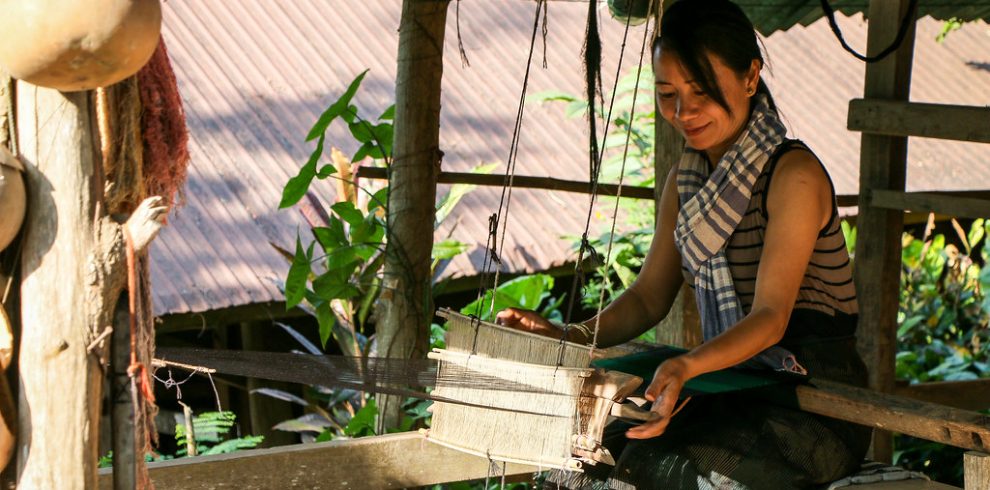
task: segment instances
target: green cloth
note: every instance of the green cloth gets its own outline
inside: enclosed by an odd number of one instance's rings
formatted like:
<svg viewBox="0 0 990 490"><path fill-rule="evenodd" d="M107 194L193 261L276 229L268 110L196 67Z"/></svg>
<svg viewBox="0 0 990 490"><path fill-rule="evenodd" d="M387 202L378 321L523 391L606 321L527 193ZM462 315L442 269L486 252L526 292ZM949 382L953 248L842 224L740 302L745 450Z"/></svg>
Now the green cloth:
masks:
<svg viewBox="0 0 990 490"><path fill-rule="evenodd" d="M730 368L700 375L688 381L682 391L682 396L693 396L738 391L796 382L807 378L803 376L786 372ZM644 391L649 385L657 368L663 361L686 352L686 350L668 346L662 346L655 349L624 356L597 360L592 363L594 367L617 371L642 377L644 381L639 391Z"/></svg>

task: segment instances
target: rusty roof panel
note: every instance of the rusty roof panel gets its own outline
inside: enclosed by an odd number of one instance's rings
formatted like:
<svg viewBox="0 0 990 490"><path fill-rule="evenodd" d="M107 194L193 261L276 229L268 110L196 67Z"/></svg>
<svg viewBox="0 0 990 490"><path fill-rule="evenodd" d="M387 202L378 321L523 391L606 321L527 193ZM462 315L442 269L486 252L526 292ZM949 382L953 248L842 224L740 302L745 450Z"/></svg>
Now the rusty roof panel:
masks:
<svg viewBox="0 0 990 490"><path fill-rule="evenodd" d="M288 265L268 242L292 249L297 232L308 227L298 210L277 210L282 186L296 172L314 146L303 139L317 116L360 71L370 70L355 100L365 117L375 117L393 101L400 1L260 0L225 2L185 0L164 2L164 31L184 101L190 132L191 165L185 206L176 210L152 250L156 314L199 312L282 299L278 286ZM444 170L465 171L479 164L506 161L526 62L535 4L514 0L460 3L460 30L471 66L462 66L457 50L457 3L451 3L448 16L440 134ZM863 66L841 51L824 21L767 38L774 74L769 81L793 133L809 142L830 169L840 194L857 192L859 135L845 130L846 103L862 93ZM568 238L581 233L588 208L588 196L517 189L513 192L504 260L509 271L535 271L561 264L572 255ZM984 104L990 94L989 60L980 58L990 45L986 24L971 24L951 34L942 46L930 41L940 24L927 18L920 23L913 96L916 100ZM583 119L565 119L562 105L527 104L518 153L517 174L587 180L586 131ZM543 42L538 38L528 93L549 90L582 92L580 58L587 4L570 2L550 2L546 48L547 69L542 68ZM974 175L990 175L987 151L978 145L912 140L910 179L916 188L990 187L945 170L945 162L961 162ZM442 268L444 277L474 275L481 264L490 215L498 207L501 189L480 188L468 195L437 233L437 238L452 235L473 248ZM623 30L622 24L605 19L603 23L605 86L613 82ZM840 19L852 46L865 45L865 25L860 16ZM643 29L632 28L623 65L631 68L637 61ZM345 128L331 126L327 142L347 152L356 151ZM313 188L323 202L332 201L333 189L325 181ZM610 204L600 201L596 214L611 213Z"/></svg>

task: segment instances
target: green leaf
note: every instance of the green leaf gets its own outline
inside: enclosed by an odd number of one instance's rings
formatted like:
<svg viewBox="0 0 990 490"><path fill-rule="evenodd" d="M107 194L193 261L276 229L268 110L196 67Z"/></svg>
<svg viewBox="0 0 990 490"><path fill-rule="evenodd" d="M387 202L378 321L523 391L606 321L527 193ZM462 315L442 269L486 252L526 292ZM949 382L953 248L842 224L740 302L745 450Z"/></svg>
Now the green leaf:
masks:
<svg viewBox="0 0 990 490"><path fill-rule="evenodd" d="M350 276L350 272L346 275L332 271L320 276L313 281L313 289L319 297L325 301L336 299L350 299L360 294L356 287L348 282L346 278ZM349 270L353 271L353 267Z"/></svg>
<svg viewBox="0 0 990 490"><path fill-rule="evenodd" d="M300 240L297 236L296 251L285 282L286 307L287 311L300 303L304 297L306 290L306 283L311 273L310 262L314 244L311 243L308 250L304 251Z"/></svg>
<svg viewBox="0 0 990 490"><path fill-rule="evenodd" d="M322 347L325 351L328 340L331 338L336 321L335 317L332 311L330 301L326 300L317 305L316 310L319 334Z"/></svg>
<svg viewBox="0 0 990 490"><path fill-rule="evenodd" d="M384 210L387 208L389 187L384 187L374 193L369 201L368 206L368 211L371 212L379 208Z"/></svg>
<svg viewBox="0 0 990 490"><path fill-rule="evenodd" d="M351 226L359 226L363 222L364 216L361 211L356 208L354 204L348 201L344 201L342 202L338 202L331 206L331 209L339 216Z"/></svg>
<svg viewBox="0 0 990 490"><path fill-rule="evenodd" d="M311 229L316 239L324 250L325 253L330 253L338 248L349 244L343 225L342 221L332 216L327 227L316 227Z"/></svg>
<svg viewBox="0 0 990 490"><path fill-rule="evenodd" d="M468 249L468 245L456 240L451 239L447 239L433 244L432 255L434 260L439 260L450 259L464 252Z"/></svg>
<svg viewBox="0 0 990 490"><path fill-rule="evenodd" d="M344 429L344 433L350 437L362 437L375 435L375 420L378 414L374 399L369 399L366 403L351 419Z"/></svg>
<svg viewBox="0 0 990 490"><path fill-rule="evenodd" d="M535 93L526 97L526 103L538 102L541 103L558 101L569 102L573 102L579 99L575 96L567 92L556 90L552 90Z"/></svg>
<svg viewBox="0 0 990 490"><path fill-rule="evenodd" d="M316 175L317 178L321 179L325 179L334 174L337 173L337 169L333 165L327 164L322 167Z"/></svg>
<svg viewBox="0 0 990 490"><path fill-rule="evenodd" d="M289 180L284 187L281 201L278 208L282 209L291 206L298 202L305 194L308 190L312 180L317 174L316 169L317 163L323 152L325 136L320 134L316 148L311 154L306 164L300 169L299 174Z"/></svg>
<svg viewBox="0 0 990 490"><path fill-rule="evenodd" d="M450 190L438 201L436 211L436 225L442 223L450 214L463 197L475 189L478 186L471 184L456 184L451 186ZM475 167L471 170L471 173L480 174L491 174L500 164L496 163L482 164Z"/></svg>
<svg viewBox="0 0 990 490"><path fill-rule="evenodd" d="M365 70L353 80L345 92L339 99L329 106L325 112L321 115L308 134L306 140L310 141L318 137L322 137L329 125L335 118L340 116L349 109L350 102L360 85L368 71L369 70Z"/></svg>
<svg viewBox="0 0 990 490"><path fill-rule="evenodd" d="M395 105L393 104L387 108L378 118L380 120L394 120L395 110Z"/></svg>
<svg viewBox="0 0 990 490"><path fill-rule="evenodd" d="M554 278L545 274L537 274L517 278L500 285L494 293L494 305L493 312L496 313L506 308L518 308L532 310L537 309L542 301L549 296L549 292L553 287ZM493 291L489 290L485 293L484 297L467 305L460 310L462 314L471 315L477 315L484 321L492 321L494 316L490 312L490 307L492 303Z"/></svg>

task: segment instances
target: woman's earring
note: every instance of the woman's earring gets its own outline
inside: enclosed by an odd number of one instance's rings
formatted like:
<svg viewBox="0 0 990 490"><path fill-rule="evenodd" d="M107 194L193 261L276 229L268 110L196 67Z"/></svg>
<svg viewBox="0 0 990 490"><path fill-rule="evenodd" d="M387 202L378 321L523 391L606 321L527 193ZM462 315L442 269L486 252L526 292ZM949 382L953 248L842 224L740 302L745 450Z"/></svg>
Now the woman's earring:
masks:
<svg viewBox="0 0 990 490"><path fill-rule="evenodd" d="M747 90L747 94L750 96L754 95L755 94L755 90L752 88L748 88Z"/></svg>

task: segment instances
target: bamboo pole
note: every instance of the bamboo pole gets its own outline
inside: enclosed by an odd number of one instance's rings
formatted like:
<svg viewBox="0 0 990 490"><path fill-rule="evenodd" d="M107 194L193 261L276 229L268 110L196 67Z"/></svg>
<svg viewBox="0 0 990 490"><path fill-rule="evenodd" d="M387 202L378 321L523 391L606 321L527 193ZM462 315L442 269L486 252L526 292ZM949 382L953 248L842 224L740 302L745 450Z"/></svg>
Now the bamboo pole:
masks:
<svg viewBox="0 0 990 490"><path fill-rule="evenodd" d="M113 464L113 490L134 490L137 484L136 473L137 444L135 438L134 398L131 389L131 378L127 372L130 361L130 348L129 311L127 294L123 292L118 300L114 320L111 350L111 421Z"/></svg>

